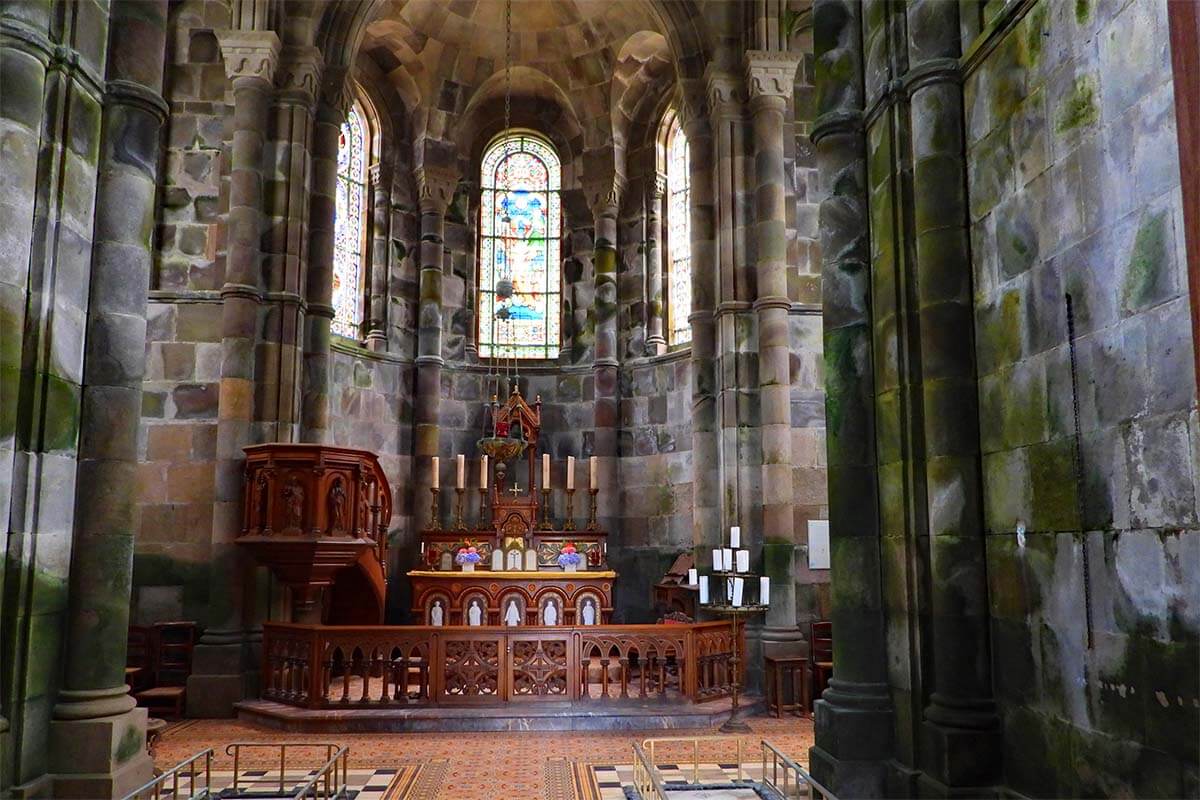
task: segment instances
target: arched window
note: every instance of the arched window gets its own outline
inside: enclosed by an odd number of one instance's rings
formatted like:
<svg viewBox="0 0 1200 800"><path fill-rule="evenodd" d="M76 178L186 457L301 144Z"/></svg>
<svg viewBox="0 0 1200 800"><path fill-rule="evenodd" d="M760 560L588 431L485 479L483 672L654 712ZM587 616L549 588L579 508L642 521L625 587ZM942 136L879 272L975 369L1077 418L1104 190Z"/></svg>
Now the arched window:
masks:
<svg viewBox="0 0 1200 800"><path fill-rule="evenodd" d="M367 129L361 109L356 105L351 108L340 132L337 167L332 300L334 315L331 328L333 333L355 339L359 339L363 312L362 267L365 235L366 207L365 177L367 156Z"/></svg>
<svg viewBox="0 0 1200 800"><path fill-rule="evenodd" d="M481 165L480 244L480 280L478 296L478 349L481 357L546 359L557 357L560 343L560 162L550 144L525 131L509 131L501 135L486 148Z"/></svg>
<svg viewBox="0 0 1200 800"><path fill-rule="evenodd" d="M666 241L667 327L668 343L672 345L690 342L691 335L689 317L691 310L690 198L689 145L676 116L671 120L666 139L667 184L666 203L667 232Z"/></svg>

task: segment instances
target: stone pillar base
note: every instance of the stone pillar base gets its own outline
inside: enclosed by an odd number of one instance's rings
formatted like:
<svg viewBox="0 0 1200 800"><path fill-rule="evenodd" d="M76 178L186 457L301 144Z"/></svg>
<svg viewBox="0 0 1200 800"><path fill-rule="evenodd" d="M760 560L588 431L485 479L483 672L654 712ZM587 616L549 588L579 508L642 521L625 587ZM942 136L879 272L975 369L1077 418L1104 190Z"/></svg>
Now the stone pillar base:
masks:
<svg viewBox="0 0 1200 800"><path fill-rule="evenodd" d="M193 651L193 671L187 681L186 712L189 718L230 718L235 715L234 704L246 698L256 696L259 688L259 670L246 670L242 667L244 642L224 644L198 644Z"/></svg>
<svg viewBox="0 0 1200 800"><path fill-rule="evenodd" d="M994 786L1000 779L1002 743L999 727L967 728L945 726L927 719L921 723L923 774L920 779L922 797L979 796L980 788Z"/></svg>
<svg viewBox="0 0 1200 800"><path fill-rule="evenodd" d="M891 758L892 740L892 715L885 686L848 684L831 681L831 686L815 704L814 724L817 743L810 751L810 769L815 779L841 797L870 798L887 796L887 761Z"/></svg>
<svg viewBox="0 0 1200 800"><path fill-rule="evenodd" d="M53 774L53 796L83 798L118 798L126 795L153 778L154 765L146 750L147 709L135 708L114 716L89 719L55 719L50 724L51 770Z"/></svg>
<svg viewBox="0 0 1200 800"><path fill-rule="evenodd" d="M860 761L840 759L826 752L817 745L809 750L810 771L813 777L840 797L859 798L878 798L887 797L886 786L886 765L880 761Z"/></svg>

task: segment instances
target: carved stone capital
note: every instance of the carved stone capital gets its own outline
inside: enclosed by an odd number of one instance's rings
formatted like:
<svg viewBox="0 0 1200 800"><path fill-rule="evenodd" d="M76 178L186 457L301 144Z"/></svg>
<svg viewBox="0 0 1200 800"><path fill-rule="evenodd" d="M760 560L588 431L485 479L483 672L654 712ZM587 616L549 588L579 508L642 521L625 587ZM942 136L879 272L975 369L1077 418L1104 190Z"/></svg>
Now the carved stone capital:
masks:
<svg viewBox="0 0 1200 800"><path fill-rule="evenodd" d="M652 197L657 201L661 201L666 194L667 186L667 174L655 171L653 178L653 182L651 188Z"/></svg>
<svg viewBox="0 0 1200 800"><path fill-rule="evenodd" d="M609 216L616 216L625 186L625 181L623 177L614 173L603 176L597 176L590 180L585 179L583 183L585 198L594 217Z"/></svg>
<svg viewBox="0 0 1200 800"><path fill-rule="evenodd" d="M223 30L216 33L224 61L227 78L234 81L241 79L258 79L272 85L278 61L281 47L278 36L272 31Z"/></svg>
<svg viewBox="0 0 1200 800"><path fill-rule="evenodd" d="M705 79L707 99L710 112L714 117L723 118L735 117L741 115L747 96L744 80L738 75L714 70L706 72Z"/></svg>
<svg viewBox="0 0 1200 800"><path fill-rule="evenodd" d="M300 102L310 105L315 101L320 84L323 61L319 48L304 46L289 46L282 49L276 77L276 81L281 93Z"/></svg>
<svg viewBox="0 0 1200 800"><path fill-rule="evenodd" d="M388 181L390 177L390 170L389 165L385 162L380 161L372 164L368 167L368 176L370 184L374 187L378 188L384 186Z"/></svg>
<svg viewBox="0 0 1200 800"><path fill-rule="evenodd" d="M781 98L785 101L793 95L796 72L801 59L798 54L772 51L746 51L746 65L747 83L751 102L764 98Z"/></svg>
<svg viewBox="0 0 1200 800"><path fill-rule="evenodd" d="M457 170L447 167L423 166L414 170L418 187L419 197L419 202L422 213L431 213L444 214L446 209L453 198L457 185L459 177Z"/></svg>
<svg viewBox="0 0 1200 800"><path fill-rule="evenodd" d="M333 111L340 122L345 120L353 103L353 95L348 69L343 66L328 66L323 71L321 77L319 101Z"/></svg>

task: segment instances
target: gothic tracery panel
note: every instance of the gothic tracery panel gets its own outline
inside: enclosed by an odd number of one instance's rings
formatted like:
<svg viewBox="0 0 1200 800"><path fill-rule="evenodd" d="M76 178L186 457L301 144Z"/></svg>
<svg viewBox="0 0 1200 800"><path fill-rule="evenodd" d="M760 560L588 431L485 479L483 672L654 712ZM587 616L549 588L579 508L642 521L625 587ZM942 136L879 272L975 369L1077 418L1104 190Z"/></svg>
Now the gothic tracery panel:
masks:
<svg viewBox="0 0 1200 800"><path fill-rule="evenodd" d="M365 182L367 138L364 120L358 108L353 107L341 127L339 138L336 185L332 303L334 307L334 318L331 325L332 333L358 339L362 317L362 268L365 234L366 199Z"/></svg>

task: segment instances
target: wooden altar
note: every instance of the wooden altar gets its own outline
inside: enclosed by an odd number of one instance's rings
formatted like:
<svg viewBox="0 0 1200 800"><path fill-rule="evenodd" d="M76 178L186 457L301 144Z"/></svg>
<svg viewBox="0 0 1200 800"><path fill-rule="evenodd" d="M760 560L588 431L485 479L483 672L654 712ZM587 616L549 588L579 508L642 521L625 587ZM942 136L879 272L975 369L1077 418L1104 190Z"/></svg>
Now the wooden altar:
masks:
<svg viewBox="0 0 1200 800"><path fill-rule="evenodd" d="M472 603L480 608L477 625L503 624L510 601L516 602L521 625L543 625L546 603L555 604L554 618L559 625L610 623L616 574L607 567L607 534L595 523L594 487L585 492L591 500L585 521L580 527L574 517L574 484L567 489L567 520L550 519L550 489L543 467L541 487L538 491L538 445L541 427L541 399L528 403L515 386L503 406L492 398L492 435L479 440L481 459L480 488L470 490L479 500L468 504L463 482L455 488L450 527L430 526L420 533L421 565L408 573L413 589L412 615L423 625L437 625L435 607L443 625L468 625ZM581 556L576 571L569 572L558 562L568 544ZM480 559L470 572L456 562L459 552L471 548ZM442 490L433 488L431 519L439 520Z"/></svg>

